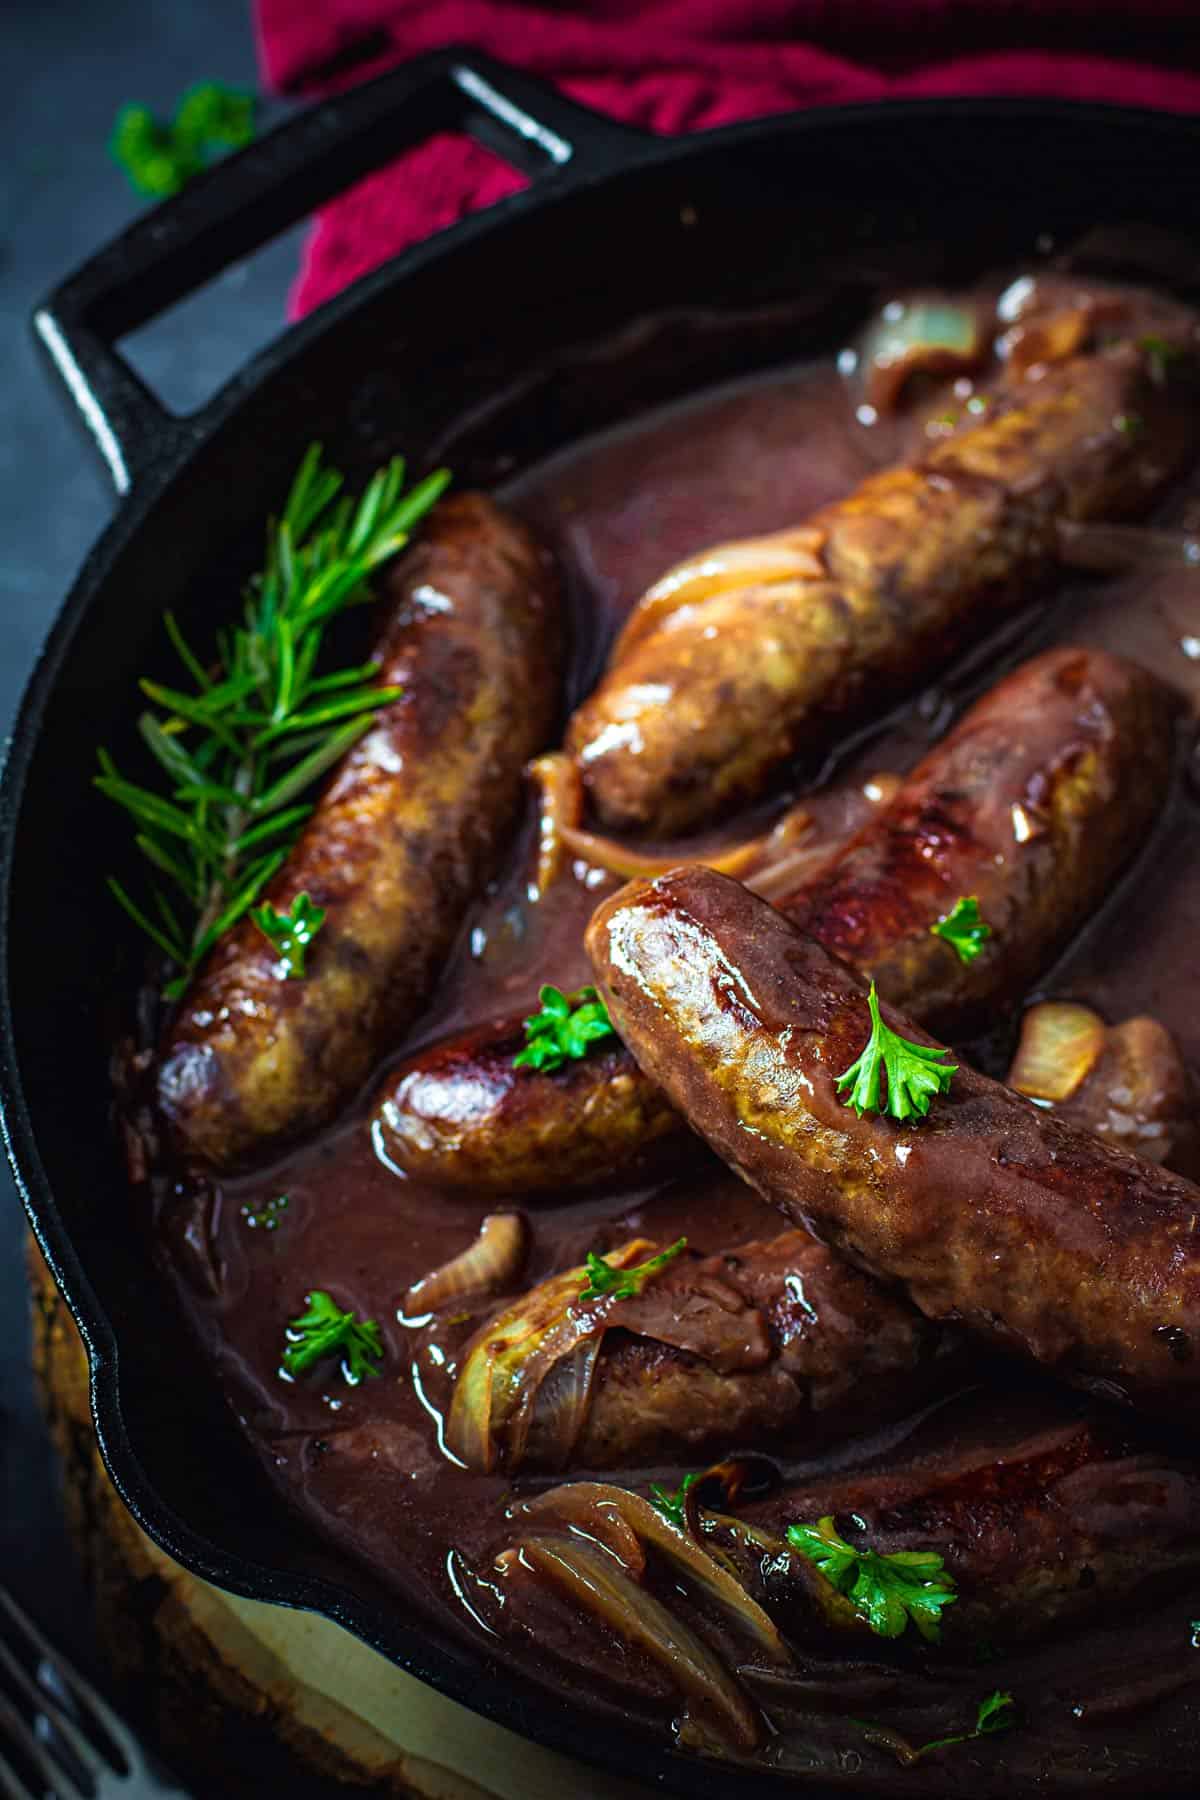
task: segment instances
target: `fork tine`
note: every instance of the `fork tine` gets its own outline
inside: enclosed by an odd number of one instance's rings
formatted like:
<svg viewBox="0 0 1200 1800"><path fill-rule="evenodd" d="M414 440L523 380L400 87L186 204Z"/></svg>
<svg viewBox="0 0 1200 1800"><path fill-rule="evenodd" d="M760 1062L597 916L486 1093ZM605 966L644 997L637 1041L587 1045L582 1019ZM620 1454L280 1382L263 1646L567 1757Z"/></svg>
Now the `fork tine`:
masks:
<svg viewBox="0 0 1200 1800"><path fill-rule="evenodd" d="M18 1779L11 1765L4 1756L0 1753L0 1792L6 1800L34 1800L29 1790Z"/></svg>
<svg viewBox="0 0 1200 1800"><path fill-rule="evenodd" d="M0 1639L0 1664L36 1710L46 1716L84 1769L92 1776L112 1769L108 1759L102 1756L50 1691L33 1677Z"/></svg>
<svg viewBox="0 0 1200 1800"><path fill-rule="evenodd" d="M97 1724L124 1761L126 1773L136 1774L145 1767L144 1759L135 1736L96 1691L48 1641L18 1605L6 1588L0 1585L0 1607L8 1616L20 1635L56 1673L70 1696L78 1705L86 1723ZM39 1695L44 1694L47 1701L52 1697L39 1685Z"/></svg>
<svg viewBox="0 0 1200 1800"><path fill-rule="evenodd" d="M36 1769L48 1792L61 1800L87 1800L87 1796L60 1764L52 1760L28 1723L4 1695L0 1694L0 1729Z"/></svg>

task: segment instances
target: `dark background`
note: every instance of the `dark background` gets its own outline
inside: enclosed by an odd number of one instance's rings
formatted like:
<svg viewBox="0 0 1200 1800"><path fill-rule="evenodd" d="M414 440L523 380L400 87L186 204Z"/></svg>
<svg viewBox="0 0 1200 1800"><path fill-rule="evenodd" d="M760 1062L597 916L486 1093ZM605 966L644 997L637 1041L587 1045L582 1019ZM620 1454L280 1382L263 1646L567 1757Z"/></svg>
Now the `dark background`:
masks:
<svg viewBox="0 0 1200 1800"><path fill-rule="evenodd" d="M248 0L0 0L0 53L5 102L0 134L0 731L7 737L20 694L53 617L90 545L112 517L115 501L100 463L78 430L30 339L29 314L46 291L134 219L148 203L135 195L106 149L118 107L135 100L168 117L184 89L202 80L254 89L258 84ZM86 1599L61 1522L55 1469L31 1386L24 1260L24 1217L6 1168L0 1165L0 1578L63 1646L92 1668ZM249 354L281 330L300 237L294 231L248 262L228 270L210 289L137 333L126 348L146 379L180 413L199 405ZM261 115L269 123L283 110L274 102Z"/></svg>

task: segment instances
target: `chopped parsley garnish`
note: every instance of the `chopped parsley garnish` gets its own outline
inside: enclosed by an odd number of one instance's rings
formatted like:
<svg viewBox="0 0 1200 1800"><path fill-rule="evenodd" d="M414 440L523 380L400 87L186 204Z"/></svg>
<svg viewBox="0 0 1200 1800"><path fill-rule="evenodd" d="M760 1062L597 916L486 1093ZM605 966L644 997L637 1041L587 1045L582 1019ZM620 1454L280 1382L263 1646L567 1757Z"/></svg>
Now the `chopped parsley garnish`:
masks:
<svg viewBox="0 0 1200 1800"><path fill-rule="evenodd" d="M327 1292L314 1290L306 1296L306 1310L287 1326L287 1342L281 1360L282 1371L292 1378L305 1373L318 1362L334 1354L340 1354L343 1377L351 1386L379 1372L376 1363L382 1359L384 1351L380 1326L373 1320L358 1320L353 1313L341 1311Z"/></svg>
<svg viewBox="0 0 1200 1800"><path fill-rule="evenodd" d="M1013 1695L1009 1692L997 1690L978 1703L975 1726L968 1731L931 1741L919 1747L916 1754L921 1755L933 1750L966 1742L1011 1729L1016 1722L1016 1711Z"/></svg>
<svg viewBox="0 0 1200 1800"><path fill-rule="evenodd" d="M958 898L949 912L941 917L930 928L931 934L940 937L954 949L963 963L970 963L980 954L986 942L992 935L992 928L982 919L977 898L967 896Z"/></svg>
<svg viewBox="0 0 1200 1800"><path fill-rule="evenodd" d="M248 1227L255 1229L261 1228L268 1232L274 1232L282 1221L282 1215L289 1205L289 1196L279 1195L268 1200L256 1207L246 1203L241 1208L241 1215Z"/></svg>
<svg viewBox="0 0 1200 1800"><path fill-rule="evenodd" d="M1113 422L1114 428L1124 436L1130 439L1136 439L1141 435L1144 429L1144 421L1141 415L1135 412L1122 412L1114 417Z"/></svg>
<svg viewBox="0 0 1200 1800"><path fill-rule="evenodd" d="M843 1103L853 1107L860 1118L864 1111L881 1112L899 1120L927 1116L932 1097L947 1091L958 1066L944 1062L949 1050L917 1044L903 1038L884 1025L880 1015L875 983L871 983L868 998L872 1027L868 1042L860 1056L835 1080L839 1095L849 1086L849 1094L843 1096ZM881 1071L888 1077L886 1098L881 1105Z"/></svg>
<svg viewBox="0 0 1200 1800"><path fill-rule="evenodd" d="M869 1548L855 1549L840 1536L829 1514L814 1524L789 1525L786 1534L788 1543L815 1563L837 1591L845 1595L875 1634L892 1639L902 1635L910 1620L925 1640L939 1642L941 1610L956 1599L954 1578L945 1571L942 1557L932 1552L899 1552L885 1556Z"/></svg>
<svg viewBox="0 0 1200 1800"><path fill-rule="evenodd" d="M580 1299L587 1302L609 1294L616 1299L633 1298L639 1294L646 1283L686 1248L688 1238L682 1237L662 1252L642 1263L626 1269L615 1268L602 1256L588 1251L584 1272L585 1280L580 1292Z"/></svg>
<svg viewBox="0 0 1200 1800"><path fill-rule="evenodd" d="M314 903L306 892L297 893L289 911L279 912L268 901L250 909L250 918L277 951L287 979L304 977L305 973L306 950L321 928L326 917L326 910Z"/></svg>
<svg viewBox="0 0 1200 1800"><path fill-rule="evenodd" d="M247 145L255 135L255 96L214 81L195 85L183 95L170 122L159 121L147 106L132 104L120 108L108 146L115 161L122 167L133 189L146 196L159 199L175 194L221 153Z"/></svg>
<svg viewBox="0 0 1200 1800"><path fill-rule="evenodd" d="M1200 1649L1200 1618L1190 1620L1191 1644L1192 1647Z"/></svg>
<svg viewBox="0 0 1200 1800"><path fill-rule="evenodd" d="M668 1521L682 1530L686 1528L685 1502L688 1491L704 1478L701 1472L692 1472L684 1475L677 1489L672 1493L659 1483L651 1483L649 1490L651 1503Z"/></svg>
<svg viewBox="0 0 1200 1800"><path fill-rule="evenodd" d="M585 987L568 996L550 984L539 991L540 1011L524 1020L525 1046L513 1058L513 1067L553 1072L568 1061L584 1058L593 1043L616 1035L606 1008L593 987Z"/></svg>

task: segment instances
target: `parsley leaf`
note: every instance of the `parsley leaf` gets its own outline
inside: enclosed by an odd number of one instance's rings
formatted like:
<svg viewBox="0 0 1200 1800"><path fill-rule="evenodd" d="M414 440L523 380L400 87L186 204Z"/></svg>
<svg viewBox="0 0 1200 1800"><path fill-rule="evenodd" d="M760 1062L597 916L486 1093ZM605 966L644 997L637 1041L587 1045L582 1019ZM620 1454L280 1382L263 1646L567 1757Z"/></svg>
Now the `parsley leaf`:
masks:
<svg viewBox="0 0 1200 1800"><path fill-rule="evenodd" d="M686 1526L684 1504L688 1491L704 1478L701 1472L692 1472L684 1475L677 1489L672 1493L661 1484L652 1482L649 1491L652 1505L671 1523L683 1531Z"/></svg>
<svg viewBox="0 0 1200 1800"><path fill-rule="evenodd" d="M891 1639L901 1636L910 1620L927 1642L939 1641L941 1610L956 1599L954 1578L945 1571L942 1557L932 1552L899 1552L884 1556L869 1548L855 1549L840 1536L829 1514L814 1524L792 1524L786 1531L787 1542L815 1563L837 1591L847 1596L875 1634Z"/></svg>
<svg viewBox="0 0 1200 1800"><path fill-rule="evenodd" d="M314 903L305 891L295 896L290 911L278 912L268 901L250 909L250 917L269 942L277 949L287 979L304 977L306 971L305 962L307 948L321 928L326 917L326 910Z"/></svg>
<svg viewBox="0 0 1200 1800"><path fill-rule="evenodd" d="M1138 340L1138 348L1145 352L1147 357L1147 365L1152 381L1159 386L1164 385L1168 377L1169 365L1179 359L1183 353L1182 347L1156 335L1148 335Z"/></svg>
<svg viewBox="0 0 1200 1800"><path fill-rule="evenodd" d="M662 1252L642 1263L626 1269L613 1268L603 1256L588 1252L584 1269L585 1283L580 1292L580 1300L589 1301L610 1294L617 1299L633 1298L641 1292L646 1282L676 1257L687 1246L687 1237L682 1237Z"/></svg>
<svg viewBox="0 0 1200 1800"><path fill-rule="evenodd" d="M380 1326L373 1320L358 1321L352 1312L343 1312L326 1291L314 1290L306 1296L306 1311L288 1323L286 1344L282 1357L282 1371L293 1378L306 1372L323 1358L340 1353L343 1378L351 1385L356 1385L365 1377L380 1373L374 1364L383 1358L384 1350Z"/></svg>
<svg viewBox="0 0 1200 1800"><path fill-rule="evenodd" d="M1010 1692L997 1690L978 1703L975 1727L966 1732L931 1741L918 1747L914 1757L920 1757L930 1751L971 1741L983 1736L999 1733L1011 1729L1016 1722L1014 1697Z"/></svg>
<svg viewBox="0 0 1200 1800"><path fill-rule="evenodd" d="M110 153L125 172L131 186L145 196L160 199L174 195L223 151L244 147L255 135L255 96L213 81L196 85L184 94L171 121L163 123L144 105L125 105L118 113L109 144Z"/></svg>
<svg viewBox="0 0 1200 1800"><path fill-rule="evenodd" d="M606 1008L593 987L585 987L570 995L565 995L556 987L548 985L540 988L539 997L541 1010L524 1021L526 1044L513 1058L513 1067L553 1072L565 1062L583 1058L593 1043L616 1035Z"/></svg>
<svg viewBox="0 0 1200 1800"><path fill-rule="evenodd" d="M981 917L977 897L959 897L948 913L944 915L930 928L931 934L940 937L954 949L963 963L969 964L980 954L987 939L992 936L992 929Z"/></svg>
<svg viewBox="0 0 1200 1800"><path fill-rule="evenodd" d="M949 1050L916 1044L903 1038L882 1023L875 985L872 981L868 997L872 1026L868 1042L860 1056L835 1080L839 1094L848 1086L852 1089L842 1103L853 1107L860 1118L864 1111L882 1112L900 1120L928 1115L931 1098L946 1091L958 1066L944 1063ZM886 1101L880 1104L881 1066L887 1077Z"/></svg>

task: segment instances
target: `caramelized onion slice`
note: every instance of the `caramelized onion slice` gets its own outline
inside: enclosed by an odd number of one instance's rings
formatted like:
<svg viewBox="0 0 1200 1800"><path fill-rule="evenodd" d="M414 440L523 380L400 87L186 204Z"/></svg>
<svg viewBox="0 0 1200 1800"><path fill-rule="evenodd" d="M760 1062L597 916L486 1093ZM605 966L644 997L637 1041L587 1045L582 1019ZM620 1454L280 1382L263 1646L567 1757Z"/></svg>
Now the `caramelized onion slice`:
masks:
<svg viewBox="0 0 1200 1800"><path fill-rule="evenodd" d="M569 850L565 835L568 830L578 826L583 816L584 802L582 779L576 761L563 752L552 752L536 758L527 765L526 772L539 792L538 845L532 886L532 898L540 900L560 876Z"/></svg>
<svg viewBox="0 0 1200 1800"><path fill-rule="evenodd" d="M1067 1100L1076 1092L1101 1057L1106 1041L1106 1026L1101 1016L1079 1003L1050 1001L1034 1004L1024 1013L1017 1051L1007 1077L1007 1085L1032 1099L1058 1104Z"/></svg>
<svg viewBox="0 0 1200 1800"><path fill-rule="evenodd" d="M564 843L572 852L592 865L627 879L637 877L652 879L677 866L683 856L725 874L740 877L755 863L776 857L811 833L813 826L812 814L800 805L789 809L767 833L717 849L709 855L691 845L686 851L676 849L657 854L642 852L601 834L565 826L560 833ZM752 886L755 878L749 877L746 884Z"/></svg>
<svg viewBox="0 0 1200 1800"><path fill-rule="evenodd" d="M740 1748L751 1749L760 1741L758 1716L728 1671L695 1633L633 1579L609 1553L595 1545L572 1539L527 1537L501 1553L495 1567L503 1579L519 1565L545 1579L616 1634L651 1657L692 1701L704 1710L725 1739Z"/></svg>
<svg viewBox="0 0 1200 1800"><path fill-rule="evenodd" d="M680 1574L685 1576L768 1660L777 1663L790 1663L790 1655L774 1622L727 1569L667 1519L643 1496L611 1484L575 1481L512 1507L512 1516L542 1519L549 1517L594 1536L598 1524L607 1539L613 1520L619 1520L643 1547L653 1548Z"/></svg>
<svg viewBox="0 0 1200 1800"><path fill-rule="evenodd" d="M467 1249L416 1283L408 1290L404 1305L405 1314L413 1315L436 1311L448 1303L469 1296L497 1296L511 1287L522 1266L528 1245L528 1226L523 1214L508 1212L487 1215L482 1221L476 1239Z"/></svg>
<svg viewBox="0 0 1200 1800"><path fill-rule="evenodd" d="M632 648L652 631L669 622L676 613L725 592L802 579L825 580L828 574L821 555L828 534L821 527L803 526L707 547L667 571L639 600L615 642L609 661L610 670L626 657Z"/></svg>
<svg viewBox="0 0 1200 1800"><path fill-rule="evenodd" d="M496 1468L503 1448L510 1468L519 1466L542 1382L563 1356L573 1355L581 1341L602 1336L611 1298L582 1305L579 1292L586 1285L584 1268L575 1266L540 1284L488 1322L470 1341L455 1386L445 1431L447 1447L468 1467L486 1473ZM649 1240L634 1239L605 1254L610 1267L623 1268L646 1259L658 1247ZM595 1357L576 1364L577 1373L588 1383L561 1411L562 1424L583 1420ZM567 1460L575 1438L562 1439L560 1459Z"/></svg>
<svg viewBox="0 0 1200 1800"><path fill-rule="evenodd" d="M989 340L985 319L986 308L980 303L929 295L916 295L889 301L861 335L855 348L839 357L839 368L854 379L858 391L872 415L887 415L897 411L905 385L917 373L938 375L963 374L977 367L987 352Z"/></svg>

